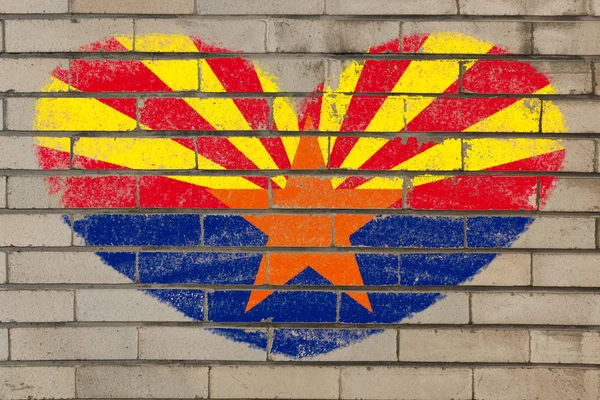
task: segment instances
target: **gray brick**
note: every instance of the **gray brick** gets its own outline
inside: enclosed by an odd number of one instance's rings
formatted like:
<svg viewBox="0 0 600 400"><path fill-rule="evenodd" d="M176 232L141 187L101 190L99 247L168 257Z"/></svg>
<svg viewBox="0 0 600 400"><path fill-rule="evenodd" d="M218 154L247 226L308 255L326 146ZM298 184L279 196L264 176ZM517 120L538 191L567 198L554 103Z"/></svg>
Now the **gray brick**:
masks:
<svg viewBox="0 0 600 400"><path fill-rule="evenodd" d="M51 186L47 178L38 176L11 176L8 180L8 187L7 191L8 201L8 207L14 209L27 209L50 208L63 208L60 193L55 193L51 194L50 191Z"/></svg>
<svg viewBox="0 0 600 400"><path fill-rule="evenodd" d="M499 400L532 399L557 400L590 400L597 399L600 394L598 383L600 378L598 370L570 369L519 368L483 368L474 370L474 395L476 399Z"/></svg>
<svg viewBox="0 0 600 400"><path fill-rule="evenodd" d="M486 267L471 279L462 284L466 286L526 286L531 284L531 255L523 253L507 253L505 254L500 254Z"/></svg>
<svg viewBox="0 0 600 400"><path fill-rule="evenodd" d="M21 214L5 214L0 216L0 246L69 246L71 243L71 234L69 225L66 224L61 215Z"/></svg>
<svg viewBox="0 0 600 400"><path fill-rule="evenodd" d="M156 41L145 41L140 44L140 37L158 32L165 34L179 34L195 36L210 44L231 50L249 52L265 52L265 39L266 26L265 22L258 20L204 19L141 19L136 21L136 51L154 51L149 47L156 45Z"/></svg>
<svg viewBox="0 0 600 400"><path fill-rule="evenodd" d="M576 22L562 22L550 23L546 22L533 24L533 48L534 54L563 55L592 55L600 53L600 22L592 21L580 21Z"/></svg>
<svg viewBox="0 0 600 400"><path fill-rule="evenodd" d="M129 283L131 280L104 263L100 257L94 253L90 252L14 252L8 254L9 272L9 281L13 283L34 284L53 284L65 283L70 284L85 283ZM0 263L2 259L0 254Z"/></svg>
<svg viewBox="0 0 600 400"><path fill-rule="evenodd" d="M35 140L33 137L21 136L0 136L0 169L25 169L34 170L41 169L36 155L35 146ZM68 166L63 167L68 169Z"/></svg>
<svg viewBox="0 0 600 400"><path fill-rule="evenodd" d="M0 361L4 360L8 360L9 354L8 332L8 329L0 329Z"/></svg>
<svg viewBox="0 0 600 400"><path fill-rule="evenodd" d="M465 324L469 322L469 316L468 293L448 292L443 295L444 297L423 311L415 314L403 320L402 323L413 324Z"/></svg>
<svg viewBox="0 0 600 400"><path fill-rule="evenodd" d="M445 400L449 399L462 400L471 399L471 370L466 368L439 368L369 367L346 367L342 369L341 380L341 399L376 399L381 400L385 399L404 400Z"/></svg>
<svg viewBox="0 0 600 400"><path fill-rule="evenodd" d="M0 322L58 322L73 321L74 295L72 291L30 290L0 291Z"/></svg>
<svg viewBox="0 0 600 400"><path fill-rule="evenodd" d="M451 21L447 22L443 21L411 21L402 23L402 33L405 37L414 34L425 34L433 32L455 32L474 37L474 38L490 42L516 54L531 54L530 34L529 24L518 22L498 22L494 21L476 22L469 21L465 22Z"/></svg>
<svg viewBox="0 0 600 400"><path fill-rule="evenodd" d="M584 249L595 248L595 222L592 218L546 217L537 217L529 227L511 246L514 248L543 248Z"/></svg>
<svg viewBox="0 0 600 400"><path fill-rule="evenodd" d="M142 365L138 366L108 365L78 366L77 373L77 386L78 398L208 398L208 366L162 365Z"/></svg>
<svg viewBox="0 0 600 400"><path fill-rule="evenodd" d="M530 0L526 1L516 0L504 0L502 3L490 2L483 0L459 0L459 5L461 14L468 15L515 15L519 16L526 15L542 15L546 16L573 15L587 15L587 1L583 0Z"/></svg>
<svg viewBox="0 0 600 400"><path fill-rule="evenodd" d="M567 212L571 211L592 212L600 210L600 179L561 178L557 180L556 185L545 205L546 206L542 208L546 211L562 211Z"/></svg>
<svg viewBox="0 0 600 400"><path fill-rule="evenodd" d="M8 278L7 261L7 254L3 252L0 252L0 284L6 283Z"/></svg>
<svg viewBox="0 0 600 400"><path fill-rule="evenodd" d="M32 92L40 92L47 85L51 84L52 80L51 74L54 69L58 67L67 70L69 69L69 62L65 59L50 59L36 58L34 59L28 58L26 59L0 59L0 91L4 92L11 91L25 93ZM43 91L55 91L48 88Z"/></svg>
<svg viewBox="0 0 600 400"><path fill-rule="evenodd" d="M137 327L61 327L59 328L17 328L11 329L10 336L11 360L96 360L137 359Z"/></svg>
<svg viewBox="0 0 600 400"><path fill-rule="evenodd" d="M270 398L291 399L295 398L312 399L338 399L339 369L335 367L301 366L213 366L211 370L210 388L211 398Z"/></svg>
<svg viewBox="0 0 600 400"><path fill-rule="evenodd" d="M0 176L0 208L5 208L7 205L7 200L6 202L7 196L7 177L3 176Z"/></svg>
<svg viewBox="0 0 600 400"><path fill-rule="evenodd" d="M529 334L527 330L472 329L401 329L399 333L399 361L438 362L527 362L529 357Z"/></svg>
<svg viewBox="0 0 600 400"><path fill-rule="evenodd" d="M325 80L326 60L323 58L312 58L307 56L300 58L271 58L257 59L253 60L255 65L265 74L266 74L276 83L279 88L278 92L300 92L311 93Z"/></svg>
<svg viewBox="0 0 600 400"><path fill-rule="evenodd" d="M248 345L231 341L209 330L193 326L195 327L139 327L139 359L166 360L225 360L266 361L266 350L253 348ZM255 330L251 332L259 333L261 331ZM266 330L261 332L266 336Z"/></svg>
<svg viewBox="0 0 600 400"><path fill-rule="evenodd" d="M281 353L271 352L270 359L274 361L298 361L341 362L345 361L356 362L360 361L364 362L373 361L397 361L397 331L394 329L386 329L381 332L364 338L357 343L344 347L340 347L330 352L322 354L311 352L310 348L304 349L299 356L303 358L292 357ZM325 344L329 341L336 344L344 342L344 331L355 334L354 330L343 330L341 335L339 330L327 329L279 329L274 331L274 336L279 340L291 339L292 341L297 340L299 334L309 338L313 337L318 338ZM326 335L331 331L331 336Z"/></svg>
<svg viewBox="0 0 600 400"><path fill-rule="evenodd" d="M557 94L588 94L592 93L592 73L590 63L583 61L536 61L529 63L539 71L543 73L548 77L553 88Z"/></svg>
<svg viewBox="0 0 600 400"><path fill-rule="evenodd" d="M536 286L555 286L578 287L600 287L600 255L594 254L533 254L533 284Z"/></svg>
<svg viewBox="0 0 600 400"><path fill-rule="evenodd" d="M11 0L0 0L0 14L31 14L29 13L43 14L68 13L68 0L21 0L17 1Z"/></svg>
<svg viewBox="0 0 600 400"><path fill-rule="evenodd" d="M570 133L600 133L600 102L593 100L553 100L552 104L558 108L564 117L564 124ZM542 131L550 133L562 131L562 127L553 123L552 119L542 118ZM544 103L544 111L546 108L546 100Z"/></svg>
<svg viewBox="0 0 600 400"><path fill-rule="evenodd" d="M189 321L190 319L170 306L161 302L140 290L110 289L89 289L85 290L77 290L76 316L78 321Z"/></svg>
<svg viewBox="0 0 600 400"><path fill-rule="evenodd" d="M19 366L0 366L0 398L13 400L44 399L68 399L75 398L75 367L41 367Z"/></svg>
<svg viewBox="0 0 600 400"><path fill-rule="evenodd" d="M565 157L563 161L562 170L570 172L593 172L594 168L594 143L590 140L562 140L561 144L565 149Z"/></svg>
<svg viewBox="0 0 600 400"><path fill-rule="evenodd" d="M535 330L531 332L531 361L543 363L564 363L587 364L600 364L600 332L568 331L564 330L560 331L541 331Z"/></svg>
<svg viewBox="0 0 600 400"><path fill-rule="evenodd" d="M73 52L80 51L80 47L115 34L133 36L133 24L131 20L125 19L82 19L80 20L11 20L5 22L5 40L7 52ZM30 34L35 31L35 35Z"/></svg>
<svg viewBox="0 0 600 400"><path fill-rule="evenodd" d="M366 52L369 48L397 38L399 34L399 24L396 22L311 20L274 19L269 22L267 45L268 51L273 52L325 53L329 52L338 53ZM304 38L302 41L297 38Z"/></svg>
<svg viewBox="0 0 600 400"><path fill-rule="evenodd" d="M557 325L596 325L600 323L600 295L587 293L472 293L472 321L476 324L534 324Z"/></svg>
<svg viewBox="0 0 600 400"><path fill-rule="evenodd" d="M328 0L326 4L326 13L340 15L423 15L434 15L457 14L456 2L451 0L443 0L437 1L433 0L429 0L418 2L410 2L399 0L380 0L370 1L367 5L360 0Z"/></svg>
<svg viewBox="0 0 600 400"><path fill-rule="evenodd" d="M305 15L314 15L323 14L324 10L324 0L307 0L302 2L291 0L275 1L277 0L247 0L243 1L229 0L214 1L208 0L197 0L197 7L200 14L209 15Z"/></svg>
<svg viewBox="0 0 600 400"><path fill-rule="evenodd" d="M192 14L194 10L194 0L171 0L167 2L159 0L119 0L118 2L110 1L78 0L72 0L72 13L90 13L127 14Z"/></svg>

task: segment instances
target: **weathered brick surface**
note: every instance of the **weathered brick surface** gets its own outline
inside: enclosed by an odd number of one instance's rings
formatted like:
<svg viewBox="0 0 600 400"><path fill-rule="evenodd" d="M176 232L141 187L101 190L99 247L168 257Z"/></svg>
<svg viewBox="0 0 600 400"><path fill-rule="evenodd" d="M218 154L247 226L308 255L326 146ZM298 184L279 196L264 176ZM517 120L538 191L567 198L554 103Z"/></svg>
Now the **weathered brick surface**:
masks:
<svg viewBox="0 0 600 400"><path fill-rule="evenodd" d="M473 323L480 324L518 324L523 325L527 324L542 325L596 325L600 320L600 316L597 312L600 301L599 295L588 293L571 293L567 294L555 293L524 293L472 293L471 298Z"/></svg>
<svg viewBox="0 0 600 400"><path fill-rule="evenodd" d="M68 12L68 0L25 0L21 1L3 0L0 3L0 14L12 14L10 13L19 14L55 14Z"/></svg>
<svg viewBox="0 0 600 400"><path fill-rule="evenodd" d="M6 207L7 189L7 181L6 177L0 177L0 208L4 208Z"/></svg>
<svg viewBox="0 0 600 400"><path fill-rule="evenodd" d="M472 279L463 284L469 286L528 286L531 282L531 255L524 253L508 253L503 254L499 254L490 264L487 268Z"/></svg>
<svg viewBox="0 0 600 400"><path fill-rule="evenodd" d="M71 243L71 235L69 227L66 226L61 215L27 214L5 214L0 216L0 246L69 246Z"/></svg>
<svg viewBox="0 0 600 400"><path fill-rule="evenodd" d="M589 55L598 54L600 50L600 43L597 39L597 34L600 30L600 25L596 22L586 22L535 23L533 25L533 48L534 54L583 55Z"/></svg>
<svg viewBox="0 0 600 400"><path fill-rule="evenodd" d="M79 398L163 398L167 397L176 398L206 398L208 387L208 367L204 366L172 365L153 365L131 366L101 365L92 365L77 367L77 389Z"/></svg>
<svg viewBox="0 0 600 400"><path fill-rule="evenodd" d="M46 398L67 399L75 397L75 367L45 367L15 366L11 367L5 366L0 366L0 397L2 398L18 400L36 398Z"/></svg>
<svg viewBox="0 0 600 400"><path fill-rule="evenodd" d="M102 327L98 328L90 327L65 327L61 328L21 328L11 329L10 335L11 355L12 360L91 360L133 359L137 358L137 329L133 327Z"/></svg>
<svg viewBox="0 0 600 400"><path fill-rule="evenodd" d="M11 290L9 291L0 291L0 321L5 322L60 322L73 321L74 313L74 292L65 290Z"/></svg>
<svg viewBox="0 0 600 400"><path fill-rule="evenodd" d="M485 329L480 330L458 329L402 329L399 333L399 361L450 362L527 362L529 358L529 334L527 330L507 330Z"/></svg>
<svg viewBox="0 0 600 400"><path fill-rule="evenodd" d="M36 170L41 168L34 152L29 151L34 144L34 140L32 137L22 136L0 136L0 168L5 169L19 169L26 170L31 169Z"/></svg>
<svg viewBox="0 0 600 400"><path fill-rule="evenodd" d="M9 344L8 333L8 329L0 329L0 361L3 361L8 359L9 355Z"/></svg>
<svg viewBox="0 0 600 400"><path fill-rule="evenodd" d="M574 369L510 368L482 368L475 370L474 383L474 394L476 399L491 399L540 398L551 400L580 399L595 399L600 395L597 384L598 378L598 370Z"/></svg>
<svg viewBox="0 0 600 400"><path fill-rule="evenodd" d="M212 398L241 398L245 397L258 398L280 398L291 399L300 397L308 399L338 399L340 370L335 367L289 366L282 367L268 366L216 366L211 369L210 390Z"/></svg>
<svg viewBox="0 0 600 400"><path fill-rule="evenodd" d="M192 14L194 10L194 0L176 0L167 2L157 1L128 0L116 2L100 2L88 0L73 0L71 7L72 13L96 13L119 14Z"/></svg>
<svg viewBox="0 0 600 400"><path fill-rule="evenodd" d="M534 254L532 262L532 272L533 284L537 286L557 286L580 287L596 287L600 286L600 276L597 271L600 271L600 256L593 254Z"/></svg>
<svg viewBox="0 0 600 400"><path fill-rule="evenodd" d="M566 1L559 0L545 1L527 1L511 0L500 3L492 3L481 0L459 0L460 13L467 15L491 15L495 16L502 15L545 15L549 16L568 15L587 15L588 11L587 5L587 1L582 0Z"/></svg>
<svg viewBox="0 0 600 400"><path fill-rule="evenodd" d="M565 117L566 126L568 127L568 132L577 133L598 133L600 130L600 117L598 117L598 110L600 110L600 102L593 100L554 100L553 102L562 112ZM556 127L544 119L542 119L542 131L550 133L557 131Z"/></svg>
<svg viewBox="0 0 600 400"><path fill-rule="evenodd" d="M331 0L326 3L326 13L338 15L380 15L429 14L433 15L456 14L456 3L448 0L438 1L427 1L420 3L404 2L400 0L386 1L379 0L371 2L368 8L359 0L351 0L347 1L339 0Z"/></svg>
<svg viewBox="0 0 600 400"><path fill-rule="evenodd" d="M600 363L600 334L596 332L571 331L567 330L561 331L542 331L535 330L531 332L531 362L552 363L595 364Z"/></svg>
<svg viewBox="0 0 600 400"><path fill-rule="evenodd" d="M202 15L292 15L296 14L303 15L316 15L323 14L325 6L325 0L311 0L300 2L290 0L280 1L270 1L252 0L241 2L233 0L228 0L217 2L206 0L197 0L198 12Z"/></svg>
<svg viewBox="0 0 600 400"><path fill-rule="evenodd" d="M546 203L544 209L548 211L589 211L587 212L600 210L600 181L592 179L560 179L557 184L552 196Z"/></svg>
<svg viewBox="0 0 600 400"><path fill-rule="evenodd" d="M412 368L390 367L348 367L342 369L341 378L341 399L348 399L445 399L449 398L460 399L471 399L471 370L464 368Z"/></svg>
<svg viewBox="0 0 600 400"><path fill-rule="evenodd" d="M595 247L594 220L586 218L544 217L540 217L535 220L527 231L514 242L514 248L540 248L589 249Z"/></svg>
<svg viewBox="0 0 600 400"><path fill-rule="evenodd" d="M7 263L7 254L2 252L0 252L0 283L6 283L8 278Z"/></svg>
<svg viewBox="0 0 600 400"><path fill-rule="evenodd" d="M70 65L68 60L36 58L28 59L17 58L13 59L4 59L0 60L0 92L7 92L11 91L18 92L39 92L44 87L51 82L49 75L55 68L59 67L68 70Z"/></svg>

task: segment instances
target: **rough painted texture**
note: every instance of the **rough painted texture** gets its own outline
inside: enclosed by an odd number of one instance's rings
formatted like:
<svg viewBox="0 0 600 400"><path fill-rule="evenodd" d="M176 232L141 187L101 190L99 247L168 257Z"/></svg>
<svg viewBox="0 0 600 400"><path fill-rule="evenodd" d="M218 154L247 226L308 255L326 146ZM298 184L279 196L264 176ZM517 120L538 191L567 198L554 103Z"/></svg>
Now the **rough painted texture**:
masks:
<svg viewBox="0 0 600 400"><path fill-rule="evenodd" d="M600 223L600 85L599 0L408 1L310 0L172 0L0 0L0 399L216 398L433 399L599 399Z"/></svg>

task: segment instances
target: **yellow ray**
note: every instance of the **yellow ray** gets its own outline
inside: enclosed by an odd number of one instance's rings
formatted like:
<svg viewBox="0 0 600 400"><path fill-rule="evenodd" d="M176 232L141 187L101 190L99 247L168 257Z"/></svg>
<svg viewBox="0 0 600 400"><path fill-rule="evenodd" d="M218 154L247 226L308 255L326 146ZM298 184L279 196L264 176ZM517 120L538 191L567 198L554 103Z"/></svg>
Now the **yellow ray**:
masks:
<svg viewBox="0 0 600 400"><path fill-rule="evenodd" d="M136 35L135 40L135 50L141 52L198 52L198 50L191 38L185 35L175 34L148 34L144 35Z"/></svg>
<svg viewBox="0 0 600 400"><path fill-rule="evenodd" d="M393 190L403 189L403 179L396 177L374 177L368 181L356 187L356 189L370 189Z"/></svg>
<svg viewBox="0 0 600 400"><path fill-rule="evenodd" d="M242 177L234 176L166 176L168 178L212 189L262 189L261 187L253 183Z"/></svg>
<svg viewBox="0 0 600 400"><path fill-rule="evenodd" d="M566 125L566 121L564 116L561 112L552 101L547 100L543 100L542 127L542 133L563 133L568 131Z"/></svg>
<svg viewBox="0 0 600 400"><path fill-rule="evenodd" d="M509 106L495 113L467 128L464 132L539 132L541 103L539 99L526 98L521 99Z"/></svg>
<svg viewBox="0 0 600 400"><path fill-rule="evenodd" d="M483 170L505 164L557 151L564 148L560 143L560 141L547 139L531 139L525 138L503 139L482 138L478 139L465 139L465 151L464 170L473 171Z"/></svg>
<svg viewBox="0 0 600 400"><path fill-rule="evenodd" d="M355 91L356 85L360 77L364 64L360 64L356 61L351 61L350 65L341 73L338 87L334 91L329 85L325 90L322 101L319 128L320 131L339 131L342 124L353 95L341 94L343 93L351 93Z"/></svg>
<svg viewBox="0 0 600 400"><path fill-rule="evenodd" d="M446 179L453 178L453 176L433 175L425 174L427 175L422 175L416 176L410 180L410 185L414 187L434 182Z"/></svg>
<svg viewBox="0 0 600 400"><path fill-rule="evenodd" d="M59 138L55 137L34 137L35 144L39 146L56 150L63 152L70 153L71 149L70 148L70 138L60 137Z"/></svg>
<svg viewBox="0 0 600 400"><path fill-rule="evenodd" d="M436 145L393 167L392 170L423 171L439 171L456 170L461 169L462 165L461 160L461 139L450 138L445 140L441 143Z"/></svg>
<svg viewBox="0 0 600 400"><path fill-rule="evenodd" d="M51 75L46 84L42 87L41 91L44 92L65 92L69 90L69 85L61 80L52 76Z"/></svg>
<svg viewBox="0 0 600 400"><path fill-rule="evenodd" d="M132 36L124 35L114 35L114 38L124 47L129 51L133 51L134 45L133 38Z"/></svg>
<svg viewBox="0 0 600 400"><path fill-rule="evenodd" d="M333 146L333 141L330 145L330 140L331 140L335 139L325 136L320 136L317 138L319 145L322 154L325 165L329 165L329 160L330 146Z"/></svg>
<svg viewBox="0 0 600 400"><path fill-rule="evenodd" d="M200 115L217 130L231 130L229 131L241 130L246 131L251 129L249 124L234 102L232 98L182 98L187 103Z"/></svg>
<svg viewBox="0 0 600 400"><path fill-rule="evenodd" d="M41 98L36 103L36 118L34 122L34 129L44 131L129 131L136 129L136 121L105 104L96 99L90 98Z"/></svg>
<svg viewBox="0 0 600 400"><path fill-rule="evenodd" d="M198 62L195 60L145 60L141 62L147 67L162 81L171 89L174 91L186 91L197 90L199 85L198 70Z"/></svg>
<svg viewBox="0 0 600 400"><path fill-rule="evenodd" d="M493 47L492 43L485 41L479 40L467 35L455 32L438 32L428 36L422 47L422 53L445 54L485 54Z"/></svg>
<svg viewBox="0 0 600 400"><path fill-rule="evenodd" d="M406 96L388 96L382 105L371 120L365 130L367 132L398 132L402 130L406 122L406 103L405 105Z"/></svg>
<svg viewBox="0 0 600 400"><path fill-rule="evenodd" d="M86 138L78 138L74 145L74 154L101 161L133 169L190 169L195 168L196 164L194 151L168 138ZM207 160L210 164L207 169L223 169L217 164Z"/></svg>
<svg viewBox="0 0 600 400"><path fill-rule="evenodd" d="M377 152L384 145L390 141L386 138L369 137L367 138L360 138L348 154L339 168L346 169L357 169L361 166Z"/></svg>

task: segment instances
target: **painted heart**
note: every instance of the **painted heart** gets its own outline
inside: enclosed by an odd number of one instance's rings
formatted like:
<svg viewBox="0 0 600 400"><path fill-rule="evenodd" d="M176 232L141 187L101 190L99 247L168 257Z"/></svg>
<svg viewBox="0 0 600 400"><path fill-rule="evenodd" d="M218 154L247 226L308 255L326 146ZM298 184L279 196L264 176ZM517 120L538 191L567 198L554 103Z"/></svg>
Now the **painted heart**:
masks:
<svg viewBox="0 0 600 400"><path fill-rule="evenodd" d="M343 61L339 76L318 86L312 94L303 97L283 95L275 78L244 57L189 36L156 34L136 38L136 51L186 53L180 59L140 60L72 60L69 71L57 67L44 91L98 93L102 95L42 98L37 103L36 131L109 132L77 135L73 138L37 137L37 152L43 169L114 170L113 174L48 178L50 190L66 208L142 208L149 213L105 212L65 218L83 244L97 247L131 246L132 251L96 253L108 266L143 284L197 285L189 289L151 289L146 292L193 319L223 322L339 323L342 329L274 329L270 350L292 357L316 356L360 341L381 329L343 330L343 324L389 324L409 320L445 297L442 293L394 291L398 287L459 285L473 278L499 255L489 249L510 247L534 220L526 216L459 216L462 211L496 211L535 210L543 206L551 191L553 178L536 174L560 169L565 153L560 141L523 136L547 126L554 132L566 132L562 115L550 101L544 100L542 118L540 94L554 93L547 78L526 62L475 58L480 54L505 54L501 47L454 32L412 36L371 48L362 61ZM267 347L267 335L238 329L215 329L215 333L262 348ZM131 52L133 38L116 36L87 46L88 51ZM422 54L473 54L473 59L426 57ZM209 54L200 60L189 56L196 51ZM333 244L341 251L326 251ZM331 209L344 210L332 217Z"/></svg>

